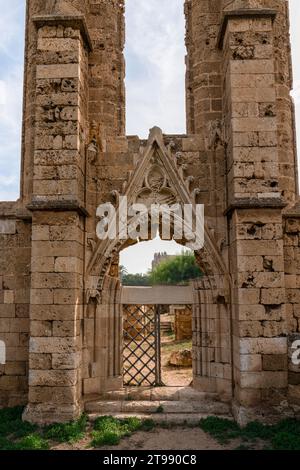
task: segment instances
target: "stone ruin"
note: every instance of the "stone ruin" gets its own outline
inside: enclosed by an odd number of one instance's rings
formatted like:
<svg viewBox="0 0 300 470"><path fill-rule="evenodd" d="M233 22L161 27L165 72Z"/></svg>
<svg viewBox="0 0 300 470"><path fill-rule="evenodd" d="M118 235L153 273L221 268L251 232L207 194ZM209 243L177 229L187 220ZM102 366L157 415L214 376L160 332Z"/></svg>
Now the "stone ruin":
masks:
<svg viewBox="0 0 300 470"><path fill-rule="evenodd" d="M193 284L193 387L230 403L236 420L243 423L250 419L275 419L284 415L299 416L300 396L300 369L293 349L300 333L300 211L296 157L294 108L290 95L292 84L288 2L284 0L186 0L186 85L187 131L186 135L164 135L160 129L153 128L147 141L125 134L124 42L125 38L124 0L27 0L25 76L20 198L15 202L0 202L0 340L5 349L6 363L0 366L0 406L26 405L24 419L37 423L72 420L82 413L86 396L122 388L122 312L117 254L125 247L121 241L99 241L96 236L96 209L100 203L110 201L118 208L120 195L127 195L130 202L163 201L205 205L205 247L195 255L205 276Z"/></svg>

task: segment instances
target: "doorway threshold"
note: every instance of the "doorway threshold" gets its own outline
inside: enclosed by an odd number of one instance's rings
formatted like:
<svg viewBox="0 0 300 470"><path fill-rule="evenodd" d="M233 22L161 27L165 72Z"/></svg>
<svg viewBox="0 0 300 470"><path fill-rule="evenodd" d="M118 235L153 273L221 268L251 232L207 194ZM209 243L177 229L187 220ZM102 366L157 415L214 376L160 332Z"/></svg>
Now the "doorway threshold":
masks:
<svg viewBox="0 0 300 470"><path fill-rule="evenodd" d="M168 421L182 423L186 421L191 422L198 422L202 417L211 415L226 416L231 416L231 411L230 404L221 402L216 394L200 392L190 387L125 387L123 390L108 392L98 397L86 397L85 404L85 410L89 415L91 419L95 419L100 416L105 416L109 415L119 418L125 418L134 416L143 419L152 419L157 422Z"/></svg>

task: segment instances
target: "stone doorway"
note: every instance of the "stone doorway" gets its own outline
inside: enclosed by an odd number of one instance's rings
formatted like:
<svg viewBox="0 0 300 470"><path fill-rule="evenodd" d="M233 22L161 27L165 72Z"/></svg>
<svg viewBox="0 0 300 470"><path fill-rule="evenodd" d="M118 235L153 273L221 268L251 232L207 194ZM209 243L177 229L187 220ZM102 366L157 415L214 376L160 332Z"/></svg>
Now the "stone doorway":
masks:
<svg viewBox="0 0 300 470"><path fill-rule="evenodd" d="M123 382L124 386L139 387L158 386L173 387L188 386L192 385L193 380L192 357L192 305L123 305Z"/></svg>
<svg viewBox="0 0 300 470"><path fill-rule="evenodd" d="M163 386L168 387L190 387L193 382L193 371L196 367L193 363L193 348L196 352L196 346L193 342L193 317L192 294L192 286L181 286L129 287L123 287L121 296L123 321L123 362L122 366L124 386L143 387ZM189 316L189 325L186 317Z"/></svg>
<svg viewBox="0 0 300 470"><path fill-rule="evenodd" d="M123 305L123 380L124 386L158 386L162 385L161 373L160 334L160 306L156 305Z"/></svg>

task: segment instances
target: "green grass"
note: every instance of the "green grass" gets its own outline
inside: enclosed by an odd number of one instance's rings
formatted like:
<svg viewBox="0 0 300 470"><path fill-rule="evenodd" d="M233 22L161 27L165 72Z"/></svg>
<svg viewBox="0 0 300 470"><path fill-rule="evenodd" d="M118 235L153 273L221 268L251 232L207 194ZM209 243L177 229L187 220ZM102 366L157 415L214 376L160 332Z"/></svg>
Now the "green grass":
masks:
<svg viewBox="0 0 300 470"><path fill-rule="evenodd" d="M82 415L79 419L73 422L62 424L55 424L48 426L45 430L45 436L47 439L51 439L61 443L65 442L68 443L74 443L84 438L87 426L88 419L86 415Z"/></svg>
<svg viewBox="0 0 300 470"><path fill-rule="evenodd" d="M41 450L45 448L45 442L42 438L38 440L36 434L37 426L22 421L22 417L23 407L16 407L14 408L0 409L0 450L21 450L25 449L32 450L36 449Z"/></svg>
<svg viewBox="0 0 300 470"><path fill-rule="evenodd" d="M37 426L22 421L22 417L23 407L16 407L14 408L0 409L0 437L5 437L11 435L15 438L21 438L33 432L37 429Z"/></svg>
<svg viewBox="0 0 300 470"><path fill-rule="evenodd" d="M24 437L16 444L15 444L17 448L16 450L48 450L49 448L49 444L47 440L45 439L40 435L36 433L32 434L30 434Z"/></svg>
<svg viewBox="0 0 300 470"><path fill-rule="evenodd" d="M151 419L143 420L133 417L121 420L110 416L101 417L95 420L92 432L88 429L88 419L86 415L82 415L78 420L64 424L55 424L45 427L40 427L22 421L23 407L0 409L0 450L47 450L59 443L74 443L87 436L92 438L91 447L97 447L118 445L121 440L139 431L152 431L155 427L166 428L170 426L167 422L158 425ZM246 427L242 428L232 420L214 417L208 417L200 421L198 426L222 444L227 444L236 439L239 440L236 450L250 450L258 447L268 450L300 450L300 421L293 419L285 419L274 425L265 425L258 422L251 422Z"/></svg>
<svg viewBox="0 0 300 470"><path fill-rule="evenodd" d="M118 445L123 438L131 436L134 433L138 431L151 431L155 427L155 423L151 420L145 420L143 421L139 419L134 417L121 420L114 418L110 416L105 416L96 419L94 423L94 429L92 433L92 438L91 447L114 446Z"/></svg>
<svg viewBox="0 0 300 470"><path fill-rule="evenodd" d="M200 420L199 427L209 434L222 444L226 444L235 439L241 439L243 443L237 448L238 450L251 448L251 444L255 444L259 440L265 443L265 448L271 450L300 450L300 421L293 419L285 419L274 425L265 425L259 422L251 422L246 427L242 428L236 423L227 419L223 419L215 417L210 417Z"/></svg>
<svg viewBox="0 0 300 470"><path fill-rule="evenodd" d="M215 417L209 417L204 419L201 419L199 425L202 430L209 434L222 444L226 444L231 440L240 437L240 429L238 425L233 421L226 419L219 418Z"/></svg>
<svg viewBox="0 0 300 470"><path fill-rule="evenodd" d="M49 440L59 443L64 442L72 443L84 438L87 425L87 417L83 414L80 419L71 423L63 424L55 424L47 427L41 428L35 425L22 421L23 407L0 409L0 450L46 450L50 448Z"/></svg>

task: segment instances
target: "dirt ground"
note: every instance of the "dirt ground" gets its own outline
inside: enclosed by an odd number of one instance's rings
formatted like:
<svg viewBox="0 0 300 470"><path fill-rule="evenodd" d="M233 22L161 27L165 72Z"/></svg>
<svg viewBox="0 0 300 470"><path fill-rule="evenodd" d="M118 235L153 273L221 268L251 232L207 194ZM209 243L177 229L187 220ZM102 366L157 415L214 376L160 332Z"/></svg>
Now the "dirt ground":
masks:
<svg viewBox="0 0 300 470"><path fill-rule="evenodd" d="M193 376L192 367L178 367L169 365L169 360L172 352L187 349L192 349L192 341L175 341L174 335L163 335L161 339L161 349L162 371L162 377L163 383L167 386L189 386L192 382Z"/></svg>
<svg viewBox="0 0 300 470"><path fill-rule="evenodd" d="M153 432L147 433L143 432L137 433L129 438L121 442L118 446L113 449L117 450L130 450L134 449L141 450L216 450L233 449L238 445L224 447L222 446L207 434L200 429L176 428L172 430L166 429L157 429ZM112 449L106 446L105 450L110 450Z"/></svg>
<svg viewBox="0 0 300 470"><path fill-rule="evenodd" d="M111 447L101 447L101 450L151 450L234 450L240 445L240 441L236 440L227 445L222 445L199 428L191 428L177 427L173 429L162 429L158 428L150 432L138 432L128 438L123 439L119 445ZM74 445L62 444L53 448L53 450L96 450L89 448L90 438L86 438Z"/></svg>

